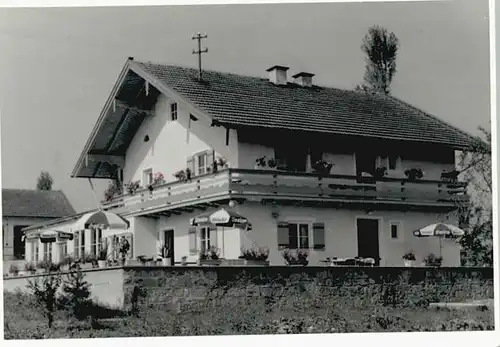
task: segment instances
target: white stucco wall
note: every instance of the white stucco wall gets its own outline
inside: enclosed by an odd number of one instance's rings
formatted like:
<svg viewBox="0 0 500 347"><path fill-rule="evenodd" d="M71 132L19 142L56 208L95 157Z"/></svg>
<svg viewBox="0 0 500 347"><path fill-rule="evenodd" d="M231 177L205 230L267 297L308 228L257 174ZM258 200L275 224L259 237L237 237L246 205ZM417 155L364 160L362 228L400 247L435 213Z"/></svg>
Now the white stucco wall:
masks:
<svg viewBox="0 0 500 347"><path fill-rule="evenodd" d="M417 263L421 263L428 253L439 255L439 240L435 238L424 239L413 236L413 230L441 221L455 224L456 220L446 219L445 215L433 213L416 212L376 211L368 215L363 211L341 209L301 207L278 207L279 217L275 219L271 214L271 207L255 203L248 203L234 207L236 211L249 218L253 226L253 230L249 232L240 232L236 230L225 230L224 242L227 259L234 259L239 256L241 247L261 246L270 248L270 263L276 265L284 264L281 253L277 246L277 221L321 222L325 224L326 251L310 250L310 265L319 265L318 260L323 260L327 257L356 257L358 253L356 218L375 218L379 220L379 248L381 259L380 266L404 266L402 256L408 251L413 251L417 258ZM173 229L175 237L175 261L180 262L183 256L187 256L189 261L196 261L198 255L190 255L188 234L189 220L198 213L191 213L167 218L162 216L157 223L156 232L152 232L154 225L149 223L151 230L139 229L135 230L136 235L135 239L141 239L143 234L149 240L150 246L144 242L136 243L136 254L154 255L154 250L150 247L155 244L154 233L157 237L162 230ZM444 240L442 246L443 266L460 266L460 247L456 241ZM390 228L390 222L400 222L399 239L391 239ZM222 248L221 228L219 229L216 242L218 247Z"/></svg>
<svg viewBox="0 0 500 347"><path fill-rule="evenodd" d="M8 217L3 217L3 236L2 234L3 242L3 259L6 261L13 260L14 254L14 227L18 225L23 226L30 226L36 224L46 222L51 220L47 218L30 218Z"/></svg>
<svg viewBox="0 0 500 347"><path fill-rule="evenodd" d="M211 127L207 120L201 116L194 114L198 121L191 121L188 143L187 138L189 115L183 104L178 102L178 117L177 121L171 121L170 108L171 101L165 95L160 95L154 111L154 116L146 118L139 129L127 151L123 177L125 183L131 180L142 180L143 170L150 168L155 172L162 172L167 182L174 180L173 174L180 170L185 170L188 157L199 152L211 149L215 150L217 154L226 158L232 167L238 167L238 153L237 134L235 130L230 131L229 145L226 147L226 129L221 127ZM144 142L145 135L149 135L149 142Z"/></svg>

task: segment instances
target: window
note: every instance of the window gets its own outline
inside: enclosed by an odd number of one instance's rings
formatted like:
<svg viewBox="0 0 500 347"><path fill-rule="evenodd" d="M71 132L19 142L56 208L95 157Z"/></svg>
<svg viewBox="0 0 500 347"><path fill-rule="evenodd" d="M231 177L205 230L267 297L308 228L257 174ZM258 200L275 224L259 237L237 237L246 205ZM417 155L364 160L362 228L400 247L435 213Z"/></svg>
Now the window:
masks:
<svg viewBox="0 0 500 347"><path fill-rule="evenodd" d="M280 222L278 225L278 246L281 250L285 248L292 249L309 249L312 243L312 248L316 250L325 250L325 230L324 223L312 223L312 236L310 232L311 228L311 223L291 222Z"/></svg>
<svg viewBox="0 0 500 347"><path fill-rule="evenodd" d="M211 246L210 241L210 228L208 227L202 227L200 230L200 252L203 253L207 252Z"/></svg>
<svg viewBox="0 0 500 347"><path fill-rule="evenodd" d="M188 168L192 168L194 175L202 175L208 173L212 171L212 167L214 160L214 151L212 150L201 152L188 159L187 166Z"/></svg>
<svg viewBox="0 0 500 347"><path fill-rule="evenodd" d="M171 119L172 121L176 121L178 118L178 106L176 102L170 104L170 109Z"/></svg>
<svg viewBox="0 0 500 347"><path fill-rule="evenodd" d="M143 177L142 184L143 182L143 187L146 187L152 184L153 180L153 172L152 168L149 168L143 171Z"/></svg>
<svg viewBox="0 0 500 347"><path fill-rule="evenodd" d="M102 238L102 230L100 229L92 229L91 232L91 254L97 256L101 246Z"/></svg>
<svg viewBox="0 0 500 347"><path fill-rule="evenodd" d="M74 235L74 258L78 258L82 257L85 253L85 231L81 230L83 231L75 232Z"/></svg>
<svg viewBox="0 0 500 347"><path fill-rule="evenodd" d="M43 243L43 260L46 261L52 261L52 243Z"/></svg>
<svg viewBox="0 0 500 347"><path fill-rule="evenodd" d="M383 156L379 158L379 167L385 167L389 170L392 171L399 170L401 166L401 160L399 156L394 155L391 155L387 156Z"/></svg>
<svg viewBox="0 0 500 347"><path fill-rule="evenodd" d="M16 225L13 227L14 237L14 246L13 244L14 257L17 259L24 259L25 257L25 241L23 238L23 233L22 229L23 229L29 226L26 225Z"/></svg>
<svg viewBox="0 0 500 347"><path fill-rule="evenodd" d="M391 221L390 226L391 239L398 239L399 237L400 227L400 223L398 222L392 222Z"/></svg>
<svg viewBox="0 0 500 347"><path fill-rule="evenodd" d="M35 240L32 240L31 243L32 247L31 256L30 260L33 262L38 262L39 258L39 242L36 238Z"/></svg>
<svg viewBox="0 0 500 347"><path fill-rule="evenodd" d="M200 155L198 155L196 160L197 172L198 175L202 175L202 174L206 173L207 166L206 153Z"/></svg>
<svg viewBox="0 0 500 347"><path fill-rule="evenodd" d="M65 257L68 255L68 243L66 242L65 241L62 245L62 256Z"/></svg>

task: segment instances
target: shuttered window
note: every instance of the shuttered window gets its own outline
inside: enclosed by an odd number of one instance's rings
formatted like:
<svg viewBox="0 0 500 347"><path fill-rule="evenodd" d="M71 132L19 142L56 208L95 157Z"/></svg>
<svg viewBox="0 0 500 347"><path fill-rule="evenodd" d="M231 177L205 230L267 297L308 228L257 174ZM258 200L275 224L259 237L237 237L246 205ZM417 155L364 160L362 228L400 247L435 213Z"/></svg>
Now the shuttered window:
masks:
<svg viewBox="0 0 500 347"><path fill-rule="evenodd" d="M198 250L197 247L196 227L190 227L188 230L189 245L189 249L190 255L196 255Z"/></svg>
<svg viewBox="0 0 500 347"><path fill-rule="evenodd" d="M315 223L312 225L313 231L311 236L310 231L310 224L297 222L298 223L284 222L278 222L278 232L277 236L278 240L278 249L308 249L311 247L316 250L325 250L326 246L325 239L325 228L324 223Z"/></svg>
<svg viewBox="0 0 500 347"><path fill-rule="evenodd" d="M316 250L325 250L325 228L324 223L314 223L313 226L313 244L314 244L313 248Z"/></svg>
<svg viewBox="0 0 500 347"><path fill-rule="evenodd" d="M285 222L282 222L278 223L278 248L281 249L290 248L289 235L289 224Z"/></svg>

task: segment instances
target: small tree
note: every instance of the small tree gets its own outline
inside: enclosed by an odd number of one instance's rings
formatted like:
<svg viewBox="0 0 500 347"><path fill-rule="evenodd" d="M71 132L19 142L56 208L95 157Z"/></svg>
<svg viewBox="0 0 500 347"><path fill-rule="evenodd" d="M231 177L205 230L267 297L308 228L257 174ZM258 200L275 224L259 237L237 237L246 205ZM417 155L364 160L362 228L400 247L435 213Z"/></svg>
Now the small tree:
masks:
<svg viewBox="0 0 500 347"><path fill-rule="evenodd" d="M43 170L37 180L37 190L52 190L53 180L49 172Z"/></svg>
<svg viewBox="0 0 500 347"><path fill-rule="evenodd" d="M43 315L47 318L48 327L51 328L53 323L54 318L54 314L57 308L57 292L61 284L61 278L60 274L56 274L48 276L44 276L42 280L36 279L28 281L27 287L31 292L34 296L37 304L42 311Z"/></svg>
<svg viewBox="0 0 500 347"><path fill-rule="evenodd" d="M466 203L459 203L457 211L460 225L467 233L461 238L460 243L463 249L463 264L477 266L492 266L493 262L492 231L492 180L491 147L491 132L483 128L479 128L483 136L477 138L470 150L460 154L458 162L458 167L464 180L468 183L468 192L470 195L470 201Z"/></svg>
<svg viewBox="0 0 500 347"><path fill-rule="evenodd" d="M396 72L396 62L397 52L399 48L399 40L393 32L388 32L385 28L375 25L369 29L367 34L364 36L361 48L366 55L366 68L364 76L364 84L357 86L355 90L368 92L369 91L390 94L390 85Z"/></svg>
<svg viewBox="0 0 500 347"><path fill-rule="evenodd" d="M63 288L62 286L63 293L59 299L60 304L69 314L71 316L79 320L82 320L88 317L91 313L90 308L91 308L90 289L91 285L85 280L84 275L79 268L73 268L66 276L63 282Z"/></svg>

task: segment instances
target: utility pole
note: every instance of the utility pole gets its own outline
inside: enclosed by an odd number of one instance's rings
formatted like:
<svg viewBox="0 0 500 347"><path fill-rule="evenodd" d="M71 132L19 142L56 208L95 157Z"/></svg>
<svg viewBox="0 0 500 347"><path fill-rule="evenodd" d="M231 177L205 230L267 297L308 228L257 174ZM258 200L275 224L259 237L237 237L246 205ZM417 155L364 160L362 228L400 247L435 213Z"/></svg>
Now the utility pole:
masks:
<svg viewBox="0 0 500 347"><path fill-rule="evenodd" d="M208 52L208 48L206 48L202 50L201 45L201 40L207 38L207 34L203 34L197 33L192 38L193 40L197 40L198 42L198 50L193 50L192 54L197 54L198 56L198 63L199 75L198 77L201 82L202 79L202 62L201 57L202 53L206 53Z"/></svg>

